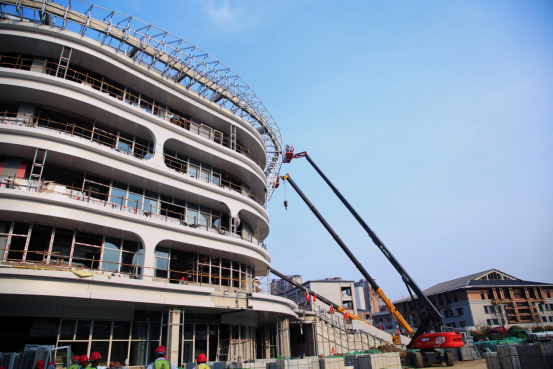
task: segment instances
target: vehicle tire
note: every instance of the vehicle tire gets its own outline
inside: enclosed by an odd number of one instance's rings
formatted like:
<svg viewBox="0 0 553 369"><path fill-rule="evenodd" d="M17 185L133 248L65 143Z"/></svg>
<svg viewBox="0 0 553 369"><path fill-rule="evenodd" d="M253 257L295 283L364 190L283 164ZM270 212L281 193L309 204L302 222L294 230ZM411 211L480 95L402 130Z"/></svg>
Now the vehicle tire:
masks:
<svg viewBox="0 0 553 369"><path fill-rule="evenodd" d="M408 352L407 355L407 363L410 365L414 365L414 353L412 352Z"/></svg>
<svg viewBox="0 0 553 369"><path fill-rule="evenodd" d="M413 365L417 368L423 368L423 358L421 353L419 352L414 352L413 354L414 361Z"/></svg>
<svg viewBox="0 0 553 369"><path fill-rule="evenodd" d="M452 352L450 351L445 351L445 357L446 361L445 361L447 366L454 366L454 357Z"/></svg>

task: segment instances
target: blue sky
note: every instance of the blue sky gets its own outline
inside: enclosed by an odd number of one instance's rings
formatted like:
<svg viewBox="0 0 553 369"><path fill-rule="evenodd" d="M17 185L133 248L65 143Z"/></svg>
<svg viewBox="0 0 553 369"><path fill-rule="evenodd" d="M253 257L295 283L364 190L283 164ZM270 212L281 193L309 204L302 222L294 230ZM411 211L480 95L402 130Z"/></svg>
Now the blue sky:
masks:
<svg viewBox="0 0 553 369"><path fill-rule="evenodd" d="M117 1L94 1L110 9L126 13L161 27L200 47L232 68L253 88L279 124L284 142L308 152L382 239L422 288L492 267L526 280L553 282L553 53L553 2L549 1L316 1L155 1ZM303 274L304 280L338 276L356 280L362 277L297 195L288 187L289 211L283 210L284 190L278 189L270 203L271 233L267 241L274 268L286 274ZM289 172L391 299L397 299L408 294L399 276L307 162L303 159L282 166L282 174Z"/></svg>

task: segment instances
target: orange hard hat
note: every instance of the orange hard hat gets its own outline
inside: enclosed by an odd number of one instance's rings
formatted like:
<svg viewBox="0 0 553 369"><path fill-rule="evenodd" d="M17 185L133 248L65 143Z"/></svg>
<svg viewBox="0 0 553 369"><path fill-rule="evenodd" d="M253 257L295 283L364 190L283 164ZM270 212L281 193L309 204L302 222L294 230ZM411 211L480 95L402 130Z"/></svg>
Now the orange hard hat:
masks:
<svg viewBox="0 0 553 369"><path fill-rule="evenodd" d="M35 364L35 368L42 369L44 369L45 364L43 360L40 360Z"/></svg>
<svg viewBox="0 0 553 369"><path fill-rule="evenodd" d="M161 353L166 354L166 348L163 346L158 346L155 351L155 353Z"/></svg>
<svg viewBox="0 0 553 369"><path fill-rule="evenodd" d="M90 357L90 361L94 361L102 359L102 358L99 352L92 352Z"/></svg>
<svg viewBox="0 0 553 369"><path fill-rule="evenodd" d="M80 356L79 355L75 355L72 360L73 362L77 362L77 364L80 359Z"/></svg>
<svg viewBox="0 0 553 369"><path fill-rule="evenodd" d="M207 362L207 358L205 354L202 353L198 355L197 362L199 363L203 363Z"/></svg>
<svg viewBox="0 0 553 369"><path fill-rule="evenodd" d="M87 355L84 355L80 356L79 360L79 364L81 364L89 361L89 359Z"/></svg>

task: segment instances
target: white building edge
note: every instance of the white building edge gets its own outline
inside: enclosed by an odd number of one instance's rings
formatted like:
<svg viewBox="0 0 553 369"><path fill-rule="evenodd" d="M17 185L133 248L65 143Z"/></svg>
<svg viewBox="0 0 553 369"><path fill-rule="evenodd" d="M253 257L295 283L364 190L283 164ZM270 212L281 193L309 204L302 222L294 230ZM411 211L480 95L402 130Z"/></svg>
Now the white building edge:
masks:
<svg viewBox="0 0 553 369"><path fill-rule="evenodd" d="M165 32L130 17L74 1L71 8L44 1L0 1L0 6L0 157L1 164L0 213L0 315L3 327L19 332L3 342L1 351L18 351L24 343L71 345L73 355L100 351L106 363L127 360L129 366L145 366L153 359L150 355L159 344L167 345L169 359L180 366L204 352L212 362L290 356L289 319L298 317L290 300L262 293L255 279L267 275L271 259L263 241L270 231L267 206L281 162L280 133L271 116L246 84L228 68L202 51ZM72 271L93 271L93 276L79 276Z"/></svg>

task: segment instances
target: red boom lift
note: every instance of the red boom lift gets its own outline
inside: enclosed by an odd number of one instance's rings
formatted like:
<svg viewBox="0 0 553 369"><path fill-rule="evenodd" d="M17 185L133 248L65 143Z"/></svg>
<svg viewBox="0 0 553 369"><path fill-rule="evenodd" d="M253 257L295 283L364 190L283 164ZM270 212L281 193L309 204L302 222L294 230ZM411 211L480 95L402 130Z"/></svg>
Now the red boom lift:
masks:
<svg viewBox="0 0 553 369"><path fill-rule="evenodd" d="M283 163L290 163L292 159L305 157L308 161L367 232L369 236L402 277L421 320L421 324L413 336L411 341L407 347L409 349L416 349L420 351L410 351L408 356L410 363L419 368L426 364L445 363L449 366L454 366L453 354L447 349L460 347L464 346L461 334L457 332L448 332L442 331L442 321L443 317L389 250L349 203L332 183L305 152L294 154L294 146L286 145ZM279 178L288 181L295 190L325 227L376 292L381 290L368 273L299 188L288 174ZM420 301L428 311L421 313L418 307ZM418 302L414 299L411 290L418 296ZM439 349L445 349L443 353Z"/></svg>

